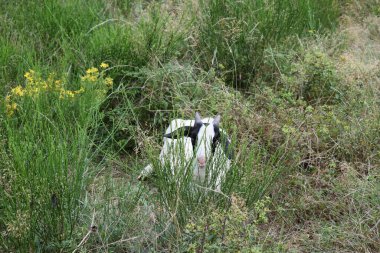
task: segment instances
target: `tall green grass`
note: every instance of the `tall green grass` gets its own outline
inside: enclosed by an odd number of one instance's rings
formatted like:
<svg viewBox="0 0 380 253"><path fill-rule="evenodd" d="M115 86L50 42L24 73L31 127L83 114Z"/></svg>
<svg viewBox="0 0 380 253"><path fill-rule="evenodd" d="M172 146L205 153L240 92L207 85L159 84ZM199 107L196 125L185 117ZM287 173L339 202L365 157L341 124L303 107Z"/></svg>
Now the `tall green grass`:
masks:
<svg viewBox="0 0 380 253"><path fill-rule="evenodd" d="M0 61L8 71L1 73L0 80L6 83L17 83L24 72L30 68L40 69L46 72L65 70L74 78L87 66L98 64L102 61L112 62L114 66L122 67L121 71L119 67L112 74L117 80L134 79L134 73L140 68L154 62L165 62L183 53L185 49L185 32L189 30L188 25L175 23L167 12L163 11L161 5L157 4L143 5L130 0L129 5L140 6L146 14L142 15L137 19L131 14L126 13L122 15L115 10L113 5L121 5L115 2L107 4L103 1L94 1L90 2L81 0L65 1L22 1L13 6L6 2L2 3L3 8L0 12L1 20L9 25L1 28L2 39L0 43L0 49L5 53L0 56ZM179 29L173 29L173 25L177 25Z"/></svg>
<svg viewBox="0 0 380 253"><path fill-rule="evenodd" d="M325 30L334 27L339 13L338 1L332 0L319 1L315 0L296 1L290 0L250 1L213 0L209 1L201 1L201 16L199 26L199 52L201 56L203 68L215 68L225 73L226 82L242 88L250 87L253 77L266 74L258 72L263 69L264 49L287 41L292 38L304 36L312 32Z"/></svg>
<svg viewBox="0 0 380 253"><path fill-rule="evenodd" d="M5 76L0 76L1 81L7 83L14 83L21 80L22 74L30 68L45 70L46 72L57 71L70 71L70 69L78 69L79 65L83 68L86 64L80 56L80 51L85 45L86 39L85 34L105 16L101 10L105 6L99 1L94 1L90 2L80 0L68 1L47 1L19 1L15 6L8 2L2 2L0 14L2 20L9 25L1 27L1 32L3 39L1 42L4 46L11 45L14 51L11 58L8 57L4 65L6 68L15 69L11 72L5 73Z"/></svg>
<svg viewBox="0 0 380 253"><path fill-rule="evenodd" d="M90 159L95 147L92 146L94 128L98 126L101 115L99 108L109 87L104 76L93 69L84 76L79 86L70 84L64 79L51 75L45 78L33 71L27 73L24 87L18 86L9 93L3 113L6 114L2 122L2 128L6 137L6 150L10 159L10 163L6 168L2 168L2 176L8 179L7 183L0 188L1 207L2 213L0 220L2 231L1 243L5 250L10 251L16 250L55 251L68 246L75 230L81 205L80 201L87 182L87 177Z"/></svg>

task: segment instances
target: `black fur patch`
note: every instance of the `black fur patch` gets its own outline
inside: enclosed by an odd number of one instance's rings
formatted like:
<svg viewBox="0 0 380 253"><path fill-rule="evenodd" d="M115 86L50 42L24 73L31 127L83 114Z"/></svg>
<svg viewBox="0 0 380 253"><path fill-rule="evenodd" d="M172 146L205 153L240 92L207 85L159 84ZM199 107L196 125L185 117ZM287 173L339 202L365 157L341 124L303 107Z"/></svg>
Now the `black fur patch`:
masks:
<svg viewBox="0 0 380 253"><path fill-rule="evenodd" d="M204 125L207 127L210 123L204 123L202 124L196 124L193 126L187 126L181 127L172 132L168 134L164 134L164 137L169 138L176 139L184 137L190 137L192 142L193 149L195 149L198 133L201 127ZM215 134L212 141L212 152L214 155L217 145L223 145L223 150L225 154L228 158L230 161L233 157L233 152L230 146L230 142L228 136L222 135L220 130L218 126L214 126L214 130Z"/></svg>
<svg viewBox="0 0 380 253"><path fill-rule="evenodd" d="M231 143L228 137L224 134L222 134L219 128L214 126L214 129L215 135L212 142L212 152L214 155L217 145L223 145L223 151L229 160L231 160L233 157L233 151L230 146Z"/></svg>
<svg viewBox="0 0 380 253"><path fill-rule="evenodd" d="M193 126L187 126L181 127L170 133L169 134L165 134L164 137L169 138L176 139L184 137L190 137L192 142L193 148L195 147L196 143L197 136L199 131L203 124L196 124Z"/></svg>

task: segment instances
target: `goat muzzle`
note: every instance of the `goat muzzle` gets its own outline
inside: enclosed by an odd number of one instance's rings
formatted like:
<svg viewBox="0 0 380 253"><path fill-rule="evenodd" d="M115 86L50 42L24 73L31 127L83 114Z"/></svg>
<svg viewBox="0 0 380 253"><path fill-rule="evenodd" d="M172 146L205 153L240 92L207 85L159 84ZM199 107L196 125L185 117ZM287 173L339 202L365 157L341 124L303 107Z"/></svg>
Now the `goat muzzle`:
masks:
<svg viewBox="0 0 380 253"><path fill-rule="evenodd" d="M205 168L206 164L206 160L205 157L199 157L197 158L198 162L198 166L202 169Z"/></svg>

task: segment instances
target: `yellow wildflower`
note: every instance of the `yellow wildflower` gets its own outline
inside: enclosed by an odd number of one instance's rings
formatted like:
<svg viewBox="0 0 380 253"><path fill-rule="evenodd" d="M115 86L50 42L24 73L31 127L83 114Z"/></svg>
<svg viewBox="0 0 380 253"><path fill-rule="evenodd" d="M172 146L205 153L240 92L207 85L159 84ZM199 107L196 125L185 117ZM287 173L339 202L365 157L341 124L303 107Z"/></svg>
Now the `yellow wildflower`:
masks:
<svg viewBox="0 0 380 253"><path fill-rule="evenodd" d="M75 94L77 94L77 92L76 91L66 90L62 88L60 90L60 94L59 99L62 99L66 97L73 98L74 98Z"/></svg>
<svg viewBox="0 0 380 253"><path fill-rule="evenodd" d="M33 82L33 80L35 72L33 70L29 70L29 72L26 72L24 75L24 76L29 82Z"/></svg>
<svg viewBox="0 0 380 253"><path fill-rule="evenodd" d="M88 74L97 74L98 73L98 69L94 67L87 69L86 72Z"/></svg>
<svg viewBox="0 0 380 253"><path fill-rule="evenodd" d="M47 88L48 90L49 86L48 82L45 81L41 82L41 84L42 88L46 90Z"/></svg>
<svg viewBox="0 0 380 253"><path fill-rule="evenodd" d="M53 83L55 75L54 71L53 73L50 73L47 80L48 83Z"/></svg>
<svg viewBox="0 0 380 253"><path fill-rule="evenodd" d="M108 77L106 78L105 79L105 84L110 87L113 85L113 79L109 77Z"/></svg>
<svg viewBox="0 0 380 253"><path fill-rule="evenodd" d="M67 96L73 98L75 95L73 91L67 90L66 93Z"/></svg>
<svg viewBox="0 0 380 253"><path fill-rule="evenodd" d="M63 99L65 96L65 89L63 88L61 88L59 89L60 93L59 99Z"/></svg>
<svg viewBox="0 0 380 253"><path fill-rule="evenodd" d="M86 70L86 75L81 77L82 82L83 81L87 81L94 82L98 80L99 71L98 68L94 67L90 68Z"/></svg>
<svg viewBox="0 0 380 253"><path fill-rule="evenodd" d="M22 86L19 85L17 86L11 90L11 93L17 96L21 96L20 97L24 96L25 91L24 90L22 87Z"/></svg>
<svg viewBox="0 0 380 253"><path fill-rule="evenodd" d="M11 102L13 103L6 104L6 111L8 116L12 116L17 109L17 104L15 102Z"/></svg>
<svg viewBox="0 0 380 253"><path fill-rule="evenodd" d="M109 64L108 64L104 62L103 61L100 65L101 68L105 69L109 67Z"/></svg>
<svg viewBox="0 0 380 253"><path fill-rule="evenodd" d="M40 90L40 88L38 87L34 87L36 88L30 88L28 93L31 95L35 94L39 94Z"/></svg>
<svg viewBox="0 0 380 253"><path fill-rule="evenodd" d="M5 99L6 102L9 103L11 99L11 95L7 95Z"/></svg>
<svg viewBox="0 0 380 253"><path fill-rule="evenodd" d="M79 94L84 92L84 88L82 87L78 90L74 91L75 94Z"/></svg>
<svg viewBox="0 0 380 253"><path fill-rule="evenodd" d="M62 85L62 81L61 80L57 80L53 83L55 83L55 88L56 90L60 90Z"/></svg>
<svg viewBox="0 0 380 253"><path fill-rule="evenodd" d="M94 75L88 74L86 75L81 77L81 80L84 81L89 81L93 82L97 81L98 78L97 75Z"/></svg>

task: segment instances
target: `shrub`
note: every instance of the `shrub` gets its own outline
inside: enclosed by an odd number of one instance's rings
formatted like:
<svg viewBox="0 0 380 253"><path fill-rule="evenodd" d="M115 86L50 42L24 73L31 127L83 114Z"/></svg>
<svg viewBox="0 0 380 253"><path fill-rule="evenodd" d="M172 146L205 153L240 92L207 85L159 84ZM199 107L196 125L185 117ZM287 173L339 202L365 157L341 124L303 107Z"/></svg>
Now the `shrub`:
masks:
<svg viewBox="0 0 380 253"><path fill-rule="evenodd" d="M298 97L310 103L325 104L340 102L344 99L345 91L333 62L330 59L326 54L319 51L308 51L297 61L291 63L290 73L285 74L281 77L286 87L285 89L290 91Z"/></svg>
<svg viewBox="0 0 380 253"><path fill-rule="evenodd" d="M98 109L112 83L112 79L105 77L103 71L99 72L98 68L89 68L77 85L71 85L64 80L57 78L55 74L50 74L48 78L43 78L40 74L31 70L25 74L25 85L20 85L13 88L5 100L4 110L7 115L2 122L5 130L7 152L10 158L10 164L7 169L1 169L1 175L10 181L5 186L1 185L0 193L2 216L0 217L1 243L7 251L15 249L34 250L52 250L66 247L72 235L80 207L80 200L86 183L85 176L87 172L92 146L91 128L95 128L101 116Z"/></svg>

